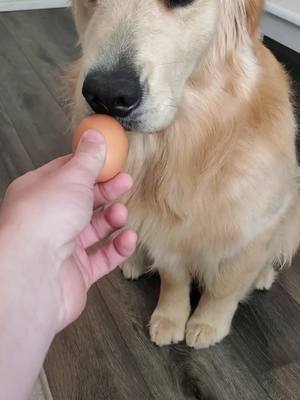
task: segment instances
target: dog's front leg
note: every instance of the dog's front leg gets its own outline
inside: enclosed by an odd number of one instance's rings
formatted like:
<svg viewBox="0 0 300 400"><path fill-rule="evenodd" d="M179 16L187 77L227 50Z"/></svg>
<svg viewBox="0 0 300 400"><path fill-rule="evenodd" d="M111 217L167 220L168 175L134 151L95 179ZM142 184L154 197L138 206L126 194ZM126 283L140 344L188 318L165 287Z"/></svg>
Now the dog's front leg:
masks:
<svg viewBox="0 0 300 400"><path fill-rule="evenodd" d="M185 268L175 269L170 268L166 269L159 269L161 281L160 295L158 304L151 318L150 325L150 335L153 342L160 346L167 345L173 343L177 343L185 339L184 338L186 323L190 314L190 286L191 278L189 273Z"/></svg>
<svg viewBox="0 0 300 400"><path fill-rule="evenodd" d="M198 306L187 324L186 337L186 343L191 347L199 349L211 346L221 341L230 332L231 324L234 314L239 304L255 286L257 280L264 269L269 255L269 250L263 241L256 246L252 244L249 248L233 258L222 262L217 273L213 279L206 282L204 278L205 289Z"/></svg>
<svg viewBox="0 0 300 400"><path fill-rule="evenodd" d="M134 254L123 264L120 267L122 271L125 278L129 280L136 280L140 278L141 276L147 272L146 258L144 252L142 248L138 248Z"/></svg>

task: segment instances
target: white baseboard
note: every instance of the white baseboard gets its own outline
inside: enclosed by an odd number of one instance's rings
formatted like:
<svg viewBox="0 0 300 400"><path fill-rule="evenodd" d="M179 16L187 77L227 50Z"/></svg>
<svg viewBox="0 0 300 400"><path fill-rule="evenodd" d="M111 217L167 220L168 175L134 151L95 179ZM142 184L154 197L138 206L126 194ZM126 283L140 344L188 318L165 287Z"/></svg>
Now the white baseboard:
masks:
<svg viewBox="0 0 300 400"><path fill-rule="evenodd" d="M263 33L267 36L300 53L300 0L267 0L266 8L266 12L263 19Z"/></svg>
<svg viewBox="0 0 300 400"><path fill-rule="evenodd" d="M263 19L263 33L267 36L278 42L295 51L300 53L300 27L294 24L289 22L286 20L273 15L269 13L266 13Z"/></svg>
<svg viewBox="0 0 300 400"><path fill-rule="evenodd" d="M12 1L14 0L0 0L0 12L3 11L7 11L26 10L35 9L54 8L65 7L69 6L70 2L70 0L18 0Z"/></svg>

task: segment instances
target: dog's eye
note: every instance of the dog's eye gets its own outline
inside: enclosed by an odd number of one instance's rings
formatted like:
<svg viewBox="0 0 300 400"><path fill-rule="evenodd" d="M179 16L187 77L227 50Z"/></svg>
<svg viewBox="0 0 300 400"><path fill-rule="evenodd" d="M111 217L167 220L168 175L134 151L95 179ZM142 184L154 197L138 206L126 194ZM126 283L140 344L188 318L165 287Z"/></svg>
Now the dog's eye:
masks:
<svg viewBox="0 0 300 400"><path fill-rule="evenodd" d="M193 3L194 0L166 0L166 3L169 8L182 7L189 5L189 4Z"/></svg>

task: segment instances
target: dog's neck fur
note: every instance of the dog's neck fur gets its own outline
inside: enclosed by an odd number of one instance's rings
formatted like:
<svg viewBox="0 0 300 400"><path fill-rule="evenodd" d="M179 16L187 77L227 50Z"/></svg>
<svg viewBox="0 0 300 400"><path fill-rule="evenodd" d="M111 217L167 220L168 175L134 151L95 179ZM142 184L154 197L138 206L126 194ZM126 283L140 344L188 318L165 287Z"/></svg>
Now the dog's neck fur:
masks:
<svg viewBox="0 0 300 400"><path fill-rule="evenodd" d="M192 193L187 193L186 188L192 188L200 183L203 187L211 176L215 176L233 149L239 134L237 127L239 120L243 118L244 109L248 109L245 105L251 98L254 87L259 74L259 69L255 53L260 46L257 30L259 14L247 24L248 17L244 2L234 2L232 9L225 7L222 0L220 12L226 13L231 12L232 27L231 34L226 36L222 24L209 50L205 61L201 63L187 83L173 124L161 133L149 135L134 134L130 136L131 146L127 169L134 176L136 184L132 196L139 195L142 201L144 195L149 205L149 197L152 196L155 205L179 218L184 217L185 210L181 208L182 196L192 197ZM262 1L252 1L251 4L258 6ZM241 25L236 24L243 18L245 22ZM168 204L172 204L174 209L170 210ZM225 16L220 20L229 21ZM216 113L216 104L220 112ZM173 196L170 202L168 196ZM227 127L226 133L223 127ZM172 172L176 170L176 175Z"/></svg>

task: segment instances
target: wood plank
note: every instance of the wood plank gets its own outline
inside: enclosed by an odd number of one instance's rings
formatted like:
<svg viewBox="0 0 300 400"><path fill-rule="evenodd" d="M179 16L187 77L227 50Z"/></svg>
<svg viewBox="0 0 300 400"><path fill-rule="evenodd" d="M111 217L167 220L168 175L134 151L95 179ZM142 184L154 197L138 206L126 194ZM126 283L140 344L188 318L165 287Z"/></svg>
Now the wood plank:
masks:
<svg viewBox="0 0 300 400"><path fill-rule="evenodd" d="M1 100L1 95L0 98L0 198L3 196L4 192L11 181L26 171L32 169L33 165L31 160L24 148L19 138L12 122L5 112Z"/></svg>
<svg viewBox="0 0 300 400"><path fill-rule="evenodd" d="M47 376L54 399L60 400L81 399L118 400L139 399L152 400L153 396L144 380L143 376L123 338L99 290L95 287L90 291L87 309L80 319L57 337L48 356L46 364Z"/></svg>
<svg viewBox="0 0 300 400"><path fill-rule="evenodd" d="M20 38L25 46L24 53L27 54L27 50L31 51L30 46L42 53L46 55L46 61L51 60L55 67L61 70L73 57L77 57L80 53L80 49L76 46L77 42L77 37L70 9L61 9L59 10L45 10L22 12L9 12L4 14L0 14L1 20L7 27L11 28L11 32ZM44 51L41 50L41 46Z"/></svg>
<svg viewBox="0 0 300 400"><path fill-rule="evenodd" d="M6 175L5 165L1 158L0 159L0 203L2 199L6 190L6 189L10 182L10 180L7 174Z"/></svg>
<svg viewBox="0 0 300 400"><path fill-rule="evenodd" d="M269 398L252 375L231 343L227 341L212 349L201 351L190 349L184 344L159 348L150 343L148 323L157 301L159 292L159 281L154 277L145 277L137 282L126 282L121 274L116 271L108 277L106 281L102 281L97 284L102 293L127 344L135 358L148 383L149 387L155 389L153 393L155 399L200 399L205 398L229 400L251 399L256 400Z"/></svg>
<svg viewBox="0 0 300 400"><path fill-rule="evenodd" d="M10 180L14 179L26 171L33 168L33 164L30 157L24 148L21 141L18 136L13 123L7 115L5 111L0 96L0 143L1 159L5 162L7 174Z"/></svg>
<svg viewBox="0 0 300 400"><path fill-rule="evenodd" d="M126 346L128 348L154 399L160 400L199 399L245 400L270 399L255 379L245 365L243 360L228 341L212 349L205 351L196 351L188 348L184 345L170 346L159 349L150 342L148 330L148 322L157 299L158 291L158 281L153 278L144 278L138 282L126 282L119 271L115 272L97 284L98 289L112 316ZM76 347L88 352L93 351L98 354L102 352L102 342L96 341L94 335L90 339L88 344L78 338L75 343ZM116 332L102 326L107 325L107 320L101 316L103 312L99 312L99 319L90 320L90 331L98 330L98 324L108 330L111 337L115 337ZM55 344L50 355L51 361L47 368L48 374L55 369L54 365L58 365L63 369L67 368L63 359L53 361L53 352L58 352ZM87 393L77 387L76 394L79 398L91 399L96 397L88 397ZM129 398L135 400L140 399L134 396L133 392L129 392ZM100 307L104 306L100 303L89 305L89 307ZM128 386L136 385L140 386L139 382L131 382ZM64 388L54 389L56 395ZM104 393L99 394L99 399L106 398ZM68 337L68 341L74 343L74 337ZM79 375L85 373L80 366ZM90 377L89 385L95 386ZM66 386L75 386L69 382ZM50 384L53 389L52 382L50 377ZM99 363L98 370L102 368ZM83 348L88 345L88 349ZM95 369L93 373L97 374ZM87 324L86 320L83 325Z"/></svg>
<svg viewBox="0 0 300 400"><path fill-rule="evenodd" d="M294 259L291 267L282 273L280 277L279 281L282 286L296 302L300 305L300 289L299 291L300 285L300 253L298 253Z"/></svg>
<svg viewBox="0 0 300 400"><path fill-rule="evenodd" d="M130 282L125 280L120 271L117 270L106 279L97 283L97 286L102 295L104 300L109 308L114 320L134 358L154 398L163 400L184 399L178 379L177 368L170 356L176 346L168 348L159 348L150 342L148 328L148 324L157 299L159 288L159 283L156 277L145 277L137 282Z"/></svg>
<svg viewBox="0 0 300 400"><path fill-rule="evenodd" d="M261 380L263 385L265 389L270 395L273 400L300 400L300 390L299 386L300 378L300 363L297 362L269 372L263 376Z"/></svg>
<svg viewBox="0 0 300 400"><path fill-rule="evenodd" d="M63 108L66 108L65 89L66 82L65 75L68 65L79 56L79 48L76 47L77 37L71 15L70 10L42 10L44 11L18 12L0 14L0 21L15 39L16 44L32 68L40 78L54 98Z"/></svg>
<svg viewBox="0 0 300 400"><path fill-rule="evenodd" d="M200 351L190 350L185 357L186 361L185 364L180 360L181 365L184 365L185 375L185 386L188 394L192 391L196 399L241 400L269 400L271 399L245 364L243 357L236 351L230 340L227 338L220 344L207 350ZM187 352L185 347L184 352Z"/></svg>
<svg viewBox="0 0 300 400"><path fill-rule="evenodd" d="M23 55L14 39L3 25L0 22L0 36L1 40L0 53L0 91L3 107L8 117L14 123L14 127L23 145L33 162L35 166L41 165L47 161L70 151L69 122L61 108L48 91L46 85L42 82Z"/></svg>
<svg viewBox="0 0 300 400"><path fill-rule="evenodd" d="M263 293L255 292L248 303L240 306L234 320L232 332L230 339L237 350L241 355L255 377L259 379L261 375L297 360L300 356L300 307L289 295L282 287L279 283L276 283L269 292Z"/></svg>

